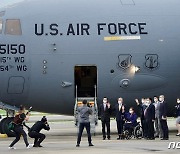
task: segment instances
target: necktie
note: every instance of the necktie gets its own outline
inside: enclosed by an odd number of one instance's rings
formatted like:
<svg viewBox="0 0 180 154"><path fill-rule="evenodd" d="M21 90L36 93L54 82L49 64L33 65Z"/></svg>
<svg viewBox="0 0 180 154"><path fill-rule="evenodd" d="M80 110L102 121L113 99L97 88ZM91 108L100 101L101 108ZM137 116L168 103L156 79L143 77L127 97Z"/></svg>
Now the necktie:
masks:
<svg viewBox="0 0 180 154"><path fill-rule="evenodd" d="M121 105L119 103L119 112L121 109Z"/></svg>
<svg viewBox="0 0 180 154"><path fill-rule="evenodd" d="M144 110L144 116L146 116L147 111L148 107Z"/></svg>
<svg viewBox="0 0 180 154"><path fill-rule="evenodd" d="M106 105L104 105L104 112L106 109Z"/></svg>

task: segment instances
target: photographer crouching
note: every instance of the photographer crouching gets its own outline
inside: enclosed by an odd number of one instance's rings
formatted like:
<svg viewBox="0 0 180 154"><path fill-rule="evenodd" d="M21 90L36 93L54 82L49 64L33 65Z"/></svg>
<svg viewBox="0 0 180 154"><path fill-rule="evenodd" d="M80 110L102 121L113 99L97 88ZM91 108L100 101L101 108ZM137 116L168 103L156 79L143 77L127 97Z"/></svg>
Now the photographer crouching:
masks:
<svg viewBox="0 0 180 154"><path fill-rule="evenodd" d="M29 137L34 138L34 143L33 147L43 147L39 144L43 143L41 142L47 137L43 134L39 132L43 129L44 129L48 131L50 130L49 123L48 125L47 119L44 115L43 118L42 117L41 121L37 121L29 130L29 134L28 132Z"/></svg>

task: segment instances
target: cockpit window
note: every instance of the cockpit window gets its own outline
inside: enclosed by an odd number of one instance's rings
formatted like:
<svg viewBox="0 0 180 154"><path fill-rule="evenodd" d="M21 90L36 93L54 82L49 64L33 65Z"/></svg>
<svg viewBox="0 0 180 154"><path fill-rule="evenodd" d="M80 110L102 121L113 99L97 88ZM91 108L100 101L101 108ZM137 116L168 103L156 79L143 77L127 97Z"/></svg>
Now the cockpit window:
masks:
<svg viewBox="0 0 180 154"><path fill-rule="evenodd" d="M19 19L8 19L6 20L5 29L5 34L14 35L22 35L21 24Z"/></svg>
<svg viewBox="0 0 180 154"><path fill-rule="evenodd" d="M2 34L3 22L1 18L0 21L0 34Z"/></svg>

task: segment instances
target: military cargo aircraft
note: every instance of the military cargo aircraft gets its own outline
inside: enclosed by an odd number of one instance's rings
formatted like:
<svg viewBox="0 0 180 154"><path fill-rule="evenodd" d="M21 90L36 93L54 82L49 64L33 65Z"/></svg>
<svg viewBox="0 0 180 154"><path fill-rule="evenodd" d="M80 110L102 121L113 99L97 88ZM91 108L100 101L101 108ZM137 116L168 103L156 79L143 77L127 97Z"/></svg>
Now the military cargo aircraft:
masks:
<svg viewBox="0 0 180 154"><path fill-rule="evenodd" d="M168 112L169 116L173 116L173 110L176 99L179 95L180 87L180 73L179 69L180 65L180 0L165 0L161 1L153 0L61 0L0 0L0 96L1 106L9 110L14 110L21 104L28 106L33 106L34 110L43 112L73 115L75 109L80 101L85 98L94 103L95 108L99 104L104 96L108 97L111 104L114 105L117 101L118 97L124 97L124 103L128 106L136 106L134 99L144 97L152 97L156 95L164 94L168 105Z"/></svg>

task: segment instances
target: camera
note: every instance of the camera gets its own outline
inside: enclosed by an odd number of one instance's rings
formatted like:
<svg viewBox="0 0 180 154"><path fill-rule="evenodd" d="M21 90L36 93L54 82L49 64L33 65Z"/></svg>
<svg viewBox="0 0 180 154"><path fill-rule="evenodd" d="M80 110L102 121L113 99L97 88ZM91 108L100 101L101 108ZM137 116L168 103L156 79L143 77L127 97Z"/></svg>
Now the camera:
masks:
<svg viewBox="0 0 180 154"><path fill-rule="evenodd" d="M27 115L31 112L32 108L32 105L28 110L26 114Z"/></svg>

